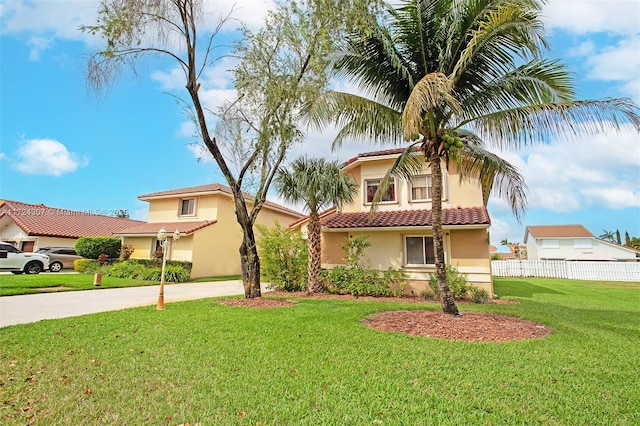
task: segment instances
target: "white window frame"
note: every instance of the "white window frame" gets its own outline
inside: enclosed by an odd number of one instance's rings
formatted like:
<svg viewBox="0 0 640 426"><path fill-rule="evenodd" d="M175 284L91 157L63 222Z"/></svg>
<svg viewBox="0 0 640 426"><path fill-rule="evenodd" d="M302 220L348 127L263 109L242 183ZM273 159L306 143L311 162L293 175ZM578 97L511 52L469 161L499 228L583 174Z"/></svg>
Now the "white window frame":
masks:
<svg viewBox="0 0 640 426"><path fill-rule="evenodd" d="M368 196L369 190L368 192L369 183L378 182L376 186L379 186L383 178L369 178L365 179L364 178L363 187L364 205L371 205L373 201L369 201ZM387 201L380 201L379 204L394 204L398 203L398 198L397 183L395 178L393 178L393 200ZM375 190L374 193L375 196Z"/></svg>
<svg viewBox="0 0 640 426"><path fill-rule="evenodd" d="M429 260L425 254L425 239L431 239L431 244L433 248L433 236L427 235L403 235L403 242L404 262L405 266L418 267L431 267L435 266L435 249L433 249L433 259L433 263L427 263L427 260ZM411 238L422 238L422 249L423 263L409 263L408 249L407 244L407 240Z"/></svg>
<svg viewBox="0 0 640 426"><path fill-rule="evenodd" d="M560 247L558 239L542 239L541 242L541 247L544 249L557 249Z"/></svg>
<svg viewBox="0 0 640 426"><path fill-rule="evenodd" d="M191 217L196 216L196 209L197 205L196 198L181 198L180 201L178 208L178 216L181 217ZM188 201L193 201L192 210L190 213L183 213L183 207L185 202L190 202Z"/></svg>
<svg viewBox="0 0 640 426"><path fill-rule="evenodd" d="M410 203L432 202L432 197L428 195L432 195L432 189L433 187L431 174L425 174L416 176L410 181L408 186L409 188L408 199ZM423 178L427 181L426 186L427 198L423 199L413 199L413 180ZM448 187L447 182L446 173L443 172L442 177L442 200L447 200L448 193L447 188Z"/></svg>
<svg viewBox="0 0 640 426"><path fill-rule="evenodd" d="M589 249L593 248L591 239L589 238L575 238L573 241L574 248L579 249Z"/></svg>

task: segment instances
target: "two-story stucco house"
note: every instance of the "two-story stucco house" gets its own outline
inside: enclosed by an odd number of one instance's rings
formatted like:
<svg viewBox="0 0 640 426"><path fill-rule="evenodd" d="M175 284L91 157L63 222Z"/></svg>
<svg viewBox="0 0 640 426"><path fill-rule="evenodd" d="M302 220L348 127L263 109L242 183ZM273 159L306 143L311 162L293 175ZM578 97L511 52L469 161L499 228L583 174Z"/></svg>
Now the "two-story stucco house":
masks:
<svg viewBox="0 0 640 426"><path fill-rule="evenodd" d="M191 278L214 276L237 275L241 273L240 259L238 250L242 240L242 230L236 219L233 197L230 187L218 184L205 185L158 192L141 195L138 198L149 203L148 218L146 223L119 231L115 234L123 238L123 244L131 244L135 250L131 258L151 258L160 248L160 243L157 239L157 233L163 227L170 236L177 230L181 238L171 244L167 252L167 259L192 261ZM280 205L267 201L258 216L257 223L270 227L277 221L284 225L299 218L301 214Z"/></svg>
<svg viewBox="0 0 640 426"><path fill-rule="evenodd" d="M410 278L410 288L417 294L427 288L429 275L435 271L431 214L431 181L429 165L424 161L422 173L410 182L397 178L379 203L376 213L371 220L370 214L372 199L382 178L403 149L392 149L360 154L344 163L344 170L359 183L359 191L353 203L343 206L341 212L334 208L323 213L321 217L323 267L328 268L345 263L340 245L345 239L368 233L371 245L366 252L372 266L382 271L391 267L404 269ZM482 189L477 179L460 181L458 173L451 164L448 172L443 165L443 222L445 261L467 275L470 283L493 294L488 230L490 225L490 218L484 205ZM305 229L308 219L304 218L290 225L290 229Z"/></svg>
<svg viewBox="0 0 640 426"><path fill-rule="evenodd" d="M578 224L571 225L546 225L530 226L526 228L523 241L528 245L528 260L559 260L582 261L617 261L636 262L638 253L635 249L597 238L583 226Z"/></svg>

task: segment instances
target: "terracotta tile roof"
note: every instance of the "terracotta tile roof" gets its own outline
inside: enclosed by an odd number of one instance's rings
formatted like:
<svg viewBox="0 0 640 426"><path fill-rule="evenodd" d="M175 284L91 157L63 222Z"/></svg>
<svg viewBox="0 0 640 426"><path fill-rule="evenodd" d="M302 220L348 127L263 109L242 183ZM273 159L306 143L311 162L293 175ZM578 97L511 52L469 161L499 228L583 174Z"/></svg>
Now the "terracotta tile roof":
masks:
<svg viewBox="0 0 640 426"><path fill-rule="evenodd" d="M173 233L176 229L183 235L189 235L202 228L215 224L218 221L208 221L179 222L166 222L144 223L120 230L114 235L156 235L163 226L167 233Z"/></svg>
<svg viewBox="0 0 640 426"><path fill-rule="evenodd" d="M162 198L208 194L217 192L221 192L232 197L233 193L230 187L217 183L211 184L182 188L139 195L138 198L143 201L148 201L155 198ZM286 207L267 200L264 205L269 208L279 210L297 217L303 216L302 214ZM246 200L251 200L253 196L245 192L244 195Z"/></svg>
<svg viewBox="0 0 640 426"><path fill-rule="evenodd" d="M356 156L350 159L343 163L343 167L353 163L363 158L383 156L392 155L398 155L405 151L406 148L395 148L391 149L370 152L362 153L357 154Z"/></svg>
<svg viewBox="0 0 640 426"><path fill-rule="evenodd" d="M289 224L288 228L291 229L302 223L309 219L310 215L306 215ZM326 216L335 212L336 211L336 207L335 206L323 211L319 213L319 217L322 218Z"/></svg>
<svg viewBox="0 0 640 426"><path fill-rule="evenodd" d="M322 220L321 221L322 226L333 229L342 228L367 228L428 226L432 226L431 215L431 210L402 210L398 211L385 211L377 212L370 222L370 212L338 213ZM485 207L472 207L470 208L461 208L443 209L443 226L464 225L490 225L490 217Z"/></svg>
<svg viewBox="0 0 640 426"><path fill-rule="evenodd" d="M36 236L44 236L70 238L78 238L84 236L110 236L121 229L145 223L140 221L98 214L91 211L78 211L48 207L43 204L30 204L9 200L5 200L0 203L0 218L7 217L14 221L27 235Z"/></svg>
<svg viewBox="0 0 640 426"><path fill-rule="evenodd" d="M579 237L586 238L593 237L595 236L582 225L574 224L572 225L554 225L532 226L528 226L525 231L525 236L524 241L526 242L527 238L527 234L531 234L532 237L537 238L572 238Z"/></svg>

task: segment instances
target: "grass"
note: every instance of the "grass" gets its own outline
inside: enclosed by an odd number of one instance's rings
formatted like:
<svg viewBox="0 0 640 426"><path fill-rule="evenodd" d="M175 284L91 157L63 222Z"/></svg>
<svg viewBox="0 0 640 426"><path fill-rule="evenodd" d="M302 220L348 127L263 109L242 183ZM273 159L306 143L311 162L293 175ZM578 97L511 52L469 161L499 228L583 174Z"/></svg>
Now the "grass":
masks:
<svg viewBox="0 0 640 426"><path fill-rule="evenodd" d="M4 424L87 424L114 424L291 425L538 424L545 425L640 424L640 284L624 283L496 278L494 287L499 296L519 300L520 304L490 305L460 305L462 311L480 311L523 317L552 327L556 333L543 339L496 343L453 342L377 331L361 326L361 319L376 311L396 309L439 309L436 304L301 299L295 307L261 310L220 305L213 299L168 304L165 312L149 307L1 328L0 335L0 421Z"/></svg>
<svg viewBox="0 0 640 426"><path fill-rule="evenodd" d="M97 287L93 285L94 279L93 274L52 274L45 274L29 275L25 274L17 275L0 275L0 296L19 295L24 294L41 293L42 289L62 287L58 291L77 290L86 290L100 288L112 288L157 285L159 282L137 280L103 276L101 286Z"/></svg>
<svg viewBox="0 0 640 426"><path fill-rule="evenodd" d="M158 285L159 281L149 281L111 277L103 275L101 287L93 286L94 278L93 274L57 274L51 273L47 274L28 275L24 274L20 275L8 274L4 275L0 275L0 296L20 295L25 294L42 293L44 289L51 289L50 291L89 290L103 288L133 287L140 286ZM210 277L196 279L190 282L204 282L234 280L240 279L240 276L227 276L223 277Z"/></svg>

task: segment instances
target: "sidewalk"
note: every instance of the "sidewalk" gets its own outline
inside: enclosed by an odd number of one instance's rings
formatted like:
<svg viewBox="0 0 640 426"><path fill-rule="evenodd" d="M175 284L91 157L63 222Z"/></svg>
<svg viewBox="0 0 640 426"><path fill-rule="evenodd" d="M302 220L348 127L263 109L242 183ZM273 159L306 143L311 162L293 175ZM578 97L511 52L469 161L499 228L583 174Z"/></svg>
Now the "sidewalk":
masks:
<svg viewBox="0 0 640 426"><path fill-rule="evenodd" d="M73 291L0 297L0 327L35 322L40 320L70 317L100 312L119 310L132 307L156 305L159 292L159 286L145 286L113 289L101 289L78 291ZM180 284L165 285L165 304L178 301L244 294L244 289L240 280L228 281ZM169 304L166 309L171 309Z"/></svg>

